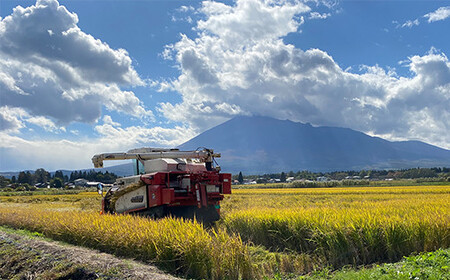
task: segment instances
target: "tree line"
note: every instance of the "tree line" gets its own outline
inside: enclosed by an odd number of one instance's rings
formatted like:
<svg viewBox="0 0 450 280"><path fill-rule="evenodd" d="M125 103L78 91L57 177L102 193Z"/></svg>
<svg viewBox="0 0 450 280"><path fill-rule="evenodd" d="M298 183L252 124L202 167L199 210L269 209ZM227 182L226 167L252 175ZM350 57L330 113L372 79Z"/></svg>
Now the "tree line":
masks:
<svg viewBox="0 0 450 280"><path fill-rule="evenodd" d="M371 170L349 171L319 172L313 172L304 170L295 172L294 171L257 175L248 175L244 176L241 172L233 177L234 180L238 180L241 184L245 180L243 179L254 180L258 183L263 183L273 179L278 179L282 182L285 182L287 178L291 177L295 180L308 180L315 181L319 177L325 177L331 180L343 180L357 177L360 179L381 180L388 179L408 179L431 178L439 179L445 181L450 181L450 168L446 167L435 167L433 168L415 168L396 170Z"/></svg>
<svg viewBox="0 0 450 280"><path fill-rule="evenodd" d="M53 175L49 172L42 168L38 168L33 172L27 171L23 171L19 172L18 176L13 176L9 179L4 177L5 176L0 176L0 187L5 187L12 184L12 187L17 187L23 185L27 188L32 186L49 185L56 188L61 188L67 183L75 181L77 179L83 178L89 181L93 181L105 183L112 183L119 177L115 174L107 171L104 173L99 171L97 172L93 170L85 171L74 171L70 173L70 176L66 175L60 170L56 171Z"/></svg>

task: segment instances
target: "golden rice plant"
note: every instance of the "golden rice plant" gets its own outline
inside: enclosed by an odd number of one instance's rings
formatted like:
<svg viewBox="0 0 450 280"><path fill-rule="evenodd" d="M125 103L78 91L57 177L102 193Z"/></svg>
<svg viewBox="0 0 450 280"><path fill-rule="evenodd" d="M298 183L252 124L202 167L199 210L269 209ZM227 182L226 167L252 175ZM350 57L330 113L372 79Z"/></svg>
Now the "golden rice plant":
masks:
<svg viewBox="0 0 450 280"><path fill-rule="evenodd" d="M247 279L252 278L252 271L247 246L243 244L239 237L224 230L207 230L200 224L194 221L186 221L179 219L168 218L159 220L154 220L128 215L99 215L98 213L69 211L50 211L40 210L34 207L24 208L0 207L0 224L40 232L49 237L75 244L95 248L118 255L135 258L155 264L165 270L184 276L202 279Z"/></svg>
<svg viewBox="0 0 450 280"><path fill-rule="evenodd" d="M196 222L173 219L151 220L133 216L98 215L100 197L95 193L86 193L66 195L55 195L0 197L0 223L42 232L50 237L157 264L161 268L187 277L211 279L238 279L261 278L279 273L304 273L321 264L338 267L347 264L365 264L383 261L393 261L414 252L428 251L450 246L450 186L404 186L400 187L364 187L297 189L237 189L222 202L222 218L214 229L206 229Z"/></svg>
<svg viewBox="0 0 450 280"><path fill-rule="evenodd" d="M450 188L446 186L436 187L365 188L320 189L308 190L289 189L239 190L234 193L234 197L225 202L223 209L226 214L221 222L229 231L239 233L244 241L263 246L273 251L292 251L324 257L330 265L339 266L346 264L364 264L382 261L394 261L413 252L434 250L440 247L450 247Z"/></svg>

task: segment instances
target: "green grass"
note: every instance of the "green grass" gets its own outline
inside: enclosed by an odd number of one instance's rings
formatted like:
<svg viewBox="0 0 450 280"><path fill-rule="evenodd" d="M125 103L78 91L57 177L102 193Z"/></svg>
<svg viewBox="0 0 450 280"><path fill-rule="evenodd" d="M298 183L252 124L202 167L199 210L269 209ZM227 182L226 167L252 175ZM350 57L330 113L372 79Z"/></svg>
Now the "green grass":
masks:
<svg viewBox="0 0 450 280"><path fill-rule="evenodd" d="M380 280L387 279L392 280L415 279L446 280L450 279L450 249L439 249L439 250L414 256L406 257L401 261L396 263L379 265L369 268L362 268L358 270L352 269L344 269L334 272L327 269L313 272L308 276L303 276L296 279L326 279L339 280L343 279Z"/></svg>

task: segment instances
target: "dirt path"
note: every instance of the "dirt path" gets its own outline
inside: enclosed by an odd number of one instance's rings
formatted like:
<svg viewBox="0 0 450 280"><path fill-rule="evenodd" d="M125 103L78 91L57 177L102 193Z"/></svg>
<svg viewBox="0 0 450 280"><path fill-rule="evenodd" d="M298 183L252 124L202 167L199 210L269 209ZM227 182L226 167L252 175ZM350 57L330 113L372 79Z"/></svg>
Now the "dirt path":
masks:
<svg viewBox="0 0 450 280"><path fill-rule="evenodd" d="M155 267L131 260L118 258L112 255L89 249L65 244L60 242L44 240L43 238L36 237L32 237L0 229L0 279L10 279L14 277L16 279L154 279L158 280L169 279L179 279L164 273Z"/></svg>

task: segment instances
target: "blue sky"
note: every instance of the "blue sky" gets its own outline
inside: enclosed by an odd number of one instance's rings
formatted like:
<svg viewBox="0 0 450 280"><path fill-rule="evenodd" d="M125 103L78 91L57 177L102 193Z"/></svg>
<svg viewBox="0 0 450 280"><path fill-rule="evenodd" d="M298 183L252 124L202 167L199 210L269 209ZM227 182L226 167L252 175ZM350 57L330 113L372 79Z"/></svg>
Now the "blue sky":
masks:
<svg viewBox="0 0 450 280"><path fill-rule="evenodd" d="M2 1L0 5L0 140L0 171L44 168L48 170L86 168L91 166L90 159L94 153L121 151L144 146L175 146L212 127L238 115L260 115L320 125L347 127L391 140L419 140L450 149L450 63L447 56L450 52L450 1L276 1L250 0L218 2L210 1Z"/></svg>

